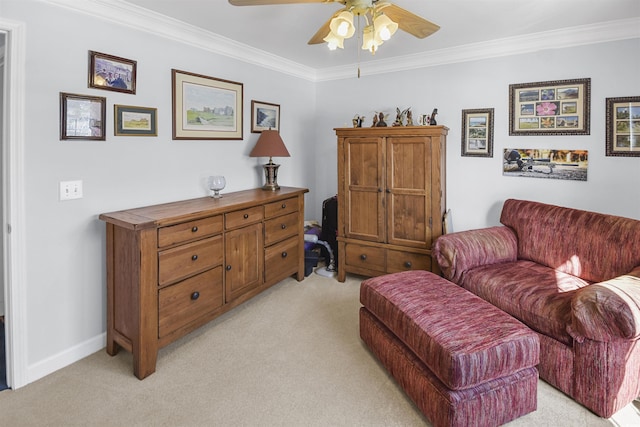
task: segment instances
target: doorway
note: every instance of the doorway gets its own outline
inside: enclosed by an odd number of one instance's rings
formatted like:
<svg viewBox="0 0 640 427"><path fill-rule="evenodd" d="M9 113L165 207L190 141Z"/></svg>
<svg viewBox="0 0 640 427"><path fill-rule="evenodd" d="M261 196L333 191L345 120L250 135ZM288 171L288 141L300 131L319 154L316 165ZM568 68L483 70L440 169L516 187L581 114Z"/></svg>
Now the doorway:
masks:
<svg viewBox="0 0 640 427"><path fill-rule="evenodd" d="M23 223L25 218L24 187L25 103L25 90L26 61L25 51L26 39L24 23L4 19L0 17L0 34L3 41L0 60L2 71L0 78L0 213L2 220L0 227L0 294L2 299L0 306L4 316L6 381L8 386L14 389L27 385L27 349L25 333L26 317L26 270Z"/></svg>
<svg viewBox="0 0 640 427"><path fill-rule="evenodd" d="M0 391L4 390L8 388L6 377L6 356L5 333L5 324L4 320L5 312L5 299L4 262L0 262ZM6 36L4 32L0 32L0 117L4 117L4 81L5 47ZM0 157L0 191L4 193L4 163ZM4 194L0 199L0 212L4 212ZM0 120L0 135L4 135L4 120ZM4 245L0 245L0 260L4 260ZM0 241L4 241L4 227L0 227ZM4 155L0 150L0 156Z"/></svg>

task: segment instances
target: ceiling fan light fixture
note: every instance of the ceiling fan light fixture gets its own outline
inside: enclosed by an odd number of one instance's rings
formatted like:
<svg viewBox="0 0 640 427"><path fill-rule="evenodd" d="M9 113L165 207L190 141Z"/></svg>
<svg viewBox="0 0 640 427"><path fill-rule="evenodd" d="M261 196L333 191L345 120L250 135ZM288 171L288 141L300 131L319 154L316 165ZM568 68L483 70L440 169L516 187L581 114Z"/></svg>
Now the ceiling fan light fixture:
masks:
<svg viewBox="0 0 640 427"><path fill-rule="evenodd" d="M365 27L363 31L363 40L362 49L367 50L374 54L378 47L383 44L383 40L379 36L378 32L374 31L374 25L370 25Z"/></svg>
<svg viewBox="0 0 640 427"><path fill-rule="evenodd" d="M376 32L383 41L389 40L392 35L396 32L398 28L398 24L393 21L387 16L381 13L374 20L374 27Z"/></svg>
<svg viewBox="0 0 640 427"><path fill-rule="evenodd" d="M327 42L328 48L333 51L337 48L343 49L344 37L340 37L331 31L329 33L323 40Z"/></svg>
<svg viewBox="0 0 640 427"><path fill-rule="evenodd" d="M336 35L344 38L348 38L352 37L355 32L355 27L353 23L353 13L348 11L342 11L335 17L331 20L330 27L331 31Z"/></svg>

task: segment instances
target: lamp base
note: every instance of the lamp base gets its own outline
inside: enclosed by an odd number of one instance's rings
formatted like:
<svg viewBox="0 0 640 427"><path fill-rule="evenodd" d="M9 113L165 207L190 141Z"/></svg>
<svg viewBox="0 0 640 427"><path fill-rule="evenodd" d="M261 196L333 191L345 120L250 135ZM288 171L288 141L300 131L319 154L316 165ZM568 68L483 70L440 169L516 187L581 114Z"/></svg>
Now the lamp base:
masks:
<svg viewBox="0 0 640 427"><path fill-rule="evenodd" d="M277 191L280 187L277 182L277 177L278 169L280 165L274 163L271 161L268 163L263 165L265 176L266 182L262 189L268 191Z"/></svg>

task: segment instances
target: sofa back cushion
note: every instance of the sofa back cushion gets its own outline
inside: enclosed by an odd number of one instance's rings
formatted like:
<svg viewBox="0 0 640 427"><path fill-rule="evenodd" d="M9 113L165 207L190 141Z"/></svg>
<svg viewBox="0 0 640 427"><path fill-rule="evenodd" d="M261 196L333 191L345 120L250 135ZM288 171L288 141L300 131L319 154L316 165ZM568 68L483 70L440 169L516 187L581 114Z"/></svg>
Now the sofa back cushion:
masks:
<svg viewBox="0 0 640 427"><path fill-rule="evenodd" d="M640 264L640 221L616 216L550 205L537 202L509 199L504 202L500 222L513 229L518 239L518 258L533 261L592 282L604 281L627 273Z"/></svg>

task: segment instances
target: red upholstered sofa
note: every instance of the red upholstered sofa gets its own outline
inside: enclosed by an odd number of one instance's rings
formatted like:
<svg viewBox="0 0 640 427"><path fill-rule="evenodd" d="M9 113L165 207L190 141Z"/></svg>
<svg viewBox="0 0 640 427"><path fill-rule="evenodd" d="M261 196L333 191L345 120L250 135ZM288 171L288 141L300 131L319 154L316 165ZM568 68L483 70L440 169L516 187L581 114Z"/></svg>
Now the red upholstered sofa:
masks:
<svg viewBox="0 0 640 427"><path fill-rule="evenodd" d="M509 199L504 203L500 220L503 226L458 232L441 236L434 244L433 252L445 278L461 286L513 316L538 333L540 340L540 363L538 367L540 377L598 415L607 418L640 396L640 221L632 219L527 201Z"/></svg>

